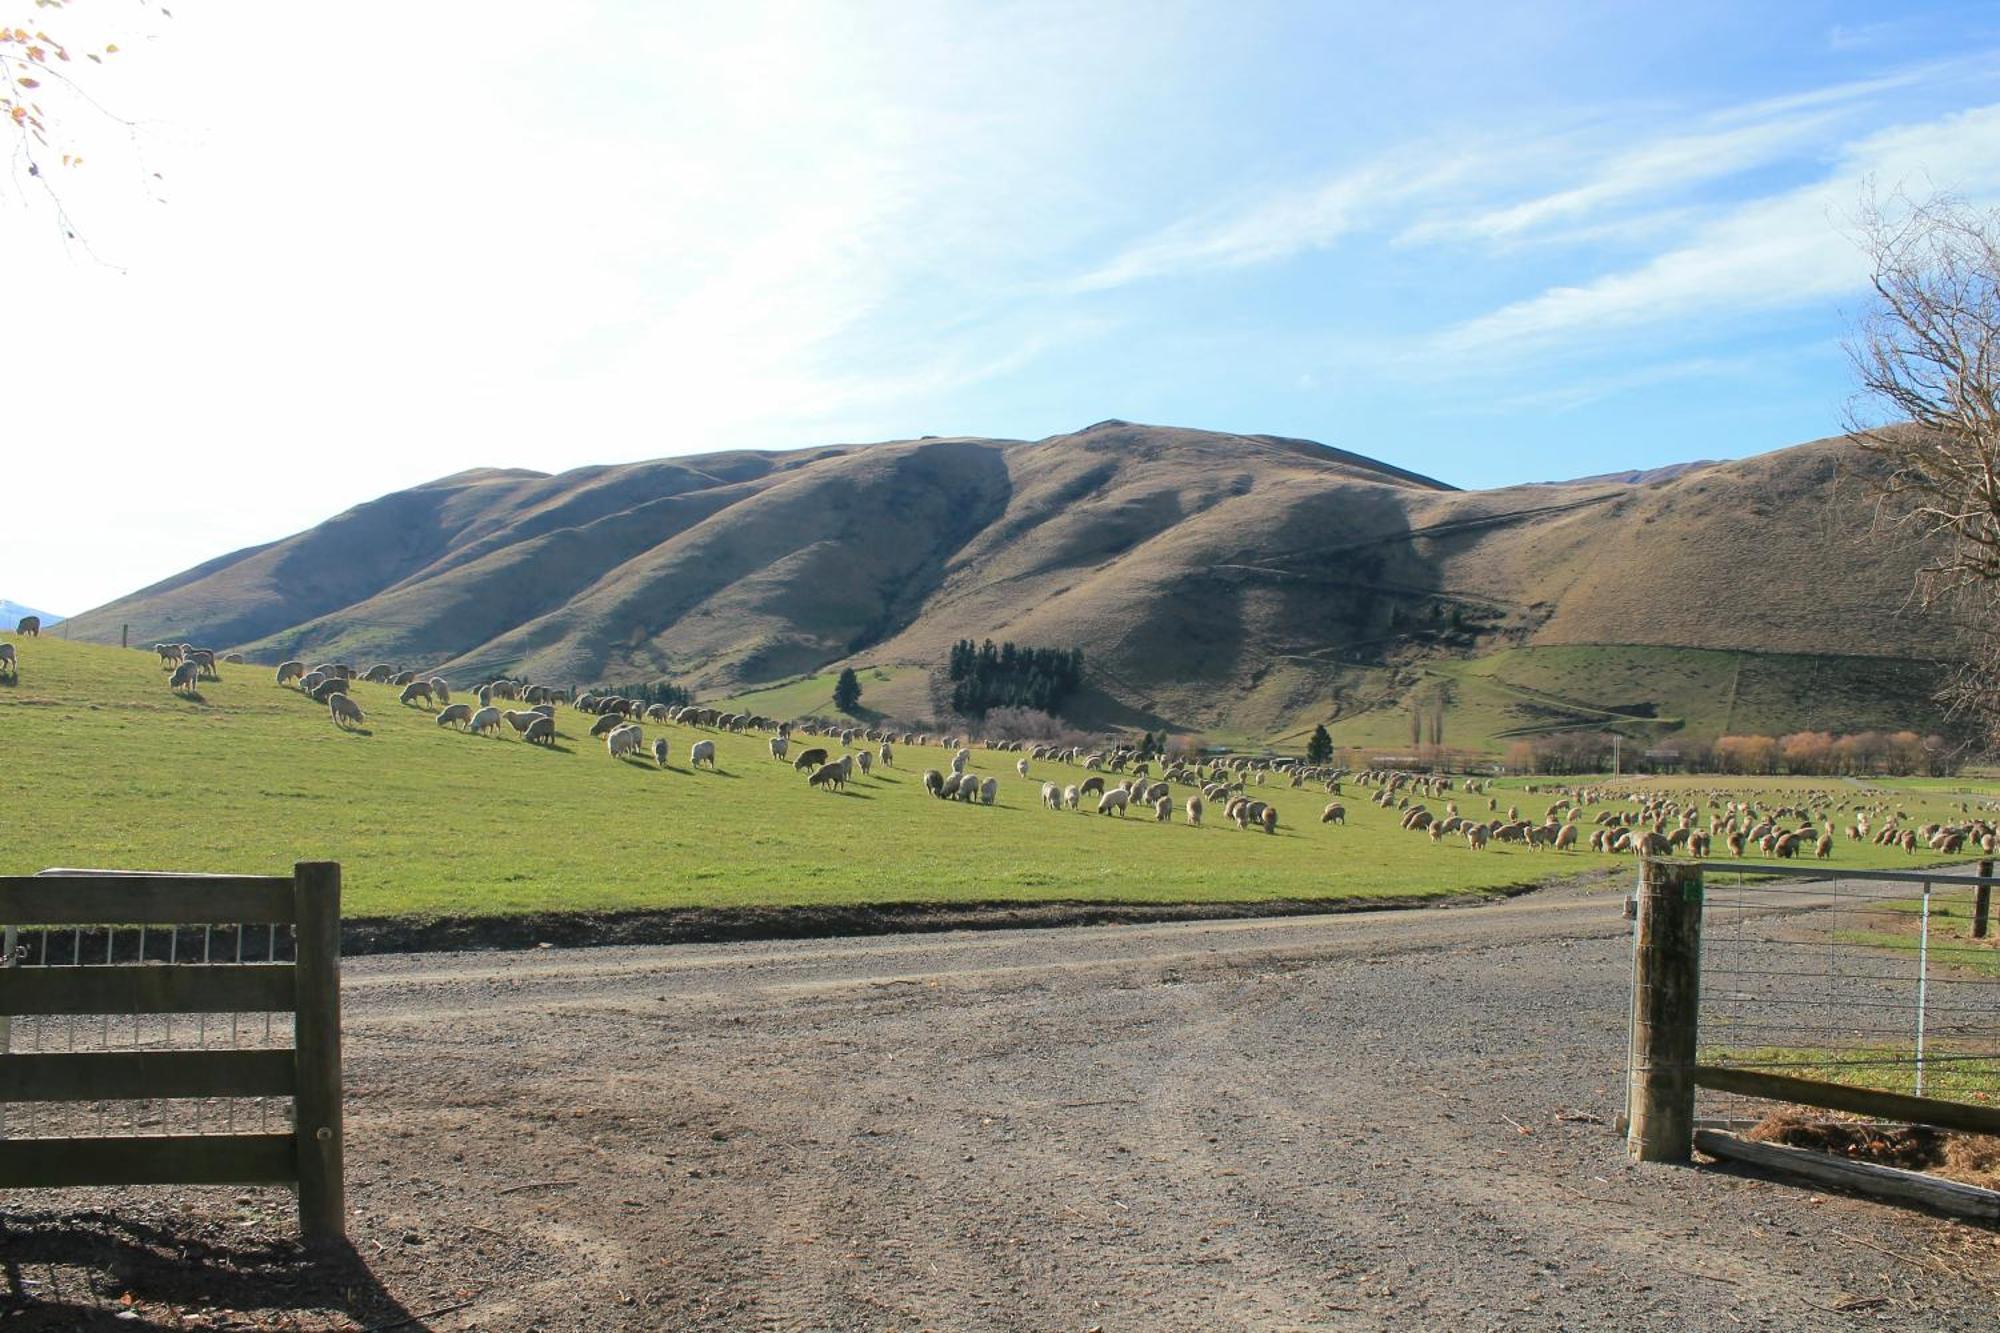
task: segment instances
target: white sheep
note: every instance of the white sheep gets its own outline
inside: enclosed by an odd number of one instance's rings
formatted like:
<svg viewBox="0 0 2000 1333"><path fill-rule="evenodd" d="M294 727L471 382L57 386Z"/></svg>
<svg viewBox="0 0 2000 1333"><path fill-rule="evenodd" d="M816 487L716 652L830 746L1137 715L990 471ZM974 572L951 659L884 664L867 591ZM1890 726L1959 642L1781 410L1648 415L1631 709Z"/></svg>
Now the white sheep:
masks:
<svg viewBox="0 0 2000 1333"><path fill-rule="evenodd" d="M328 697L329 715L337 726L344 726L350 723L357 727L364 724L365 718L362 709L350 696L344 693L336 693Z"/></svg>
<svg viewBox="0 0 2000 1333"><path fill-rule="evenodd" d="M1104 792L1099 801L1097 811L1101 816L1115 812L1124 817L1129 801L1129 794L1124 787L1114 787Z"/></svg>
<svg viewBox="0 0 2000 1333"><path fill-rule="evenodd" d="M893 768L894 755L891 743L885 741L880 746L879 755L880 761L885 768Z"/></svg>
<svg viewBox="0 0 2000 1333"><path fill-rule="evenodd" d="M979 798L982 803L988 806L993 805L997 797L998 786L997 779L989 776L980 784Z"/></svg>
<svg viewBox="0 0 2000 1333"><path fill-rule="evenodd" d="M665 738L657 738L653 744L653 753L657 766L663 769L668 766L670 755L670 744Z"/></svg>
<svg viewBox="0 0 2000 1333"><path fill-rule="evenodd" d="M419 700L429 703L432 699L432 690L428 681L414 680L405 685L399 694L399 704L408 705Z"/></svg>
<svg viewBox="0 0 2000 1333"><path fill-rule="evenodd" d="M1063 803L1066 808L1073 811L1078 809L1080 798L1079 788L1072 784L1065 787L1063 791Z"/></svg>
<svg viewBox="0 0 2000 1333"><path fill-rule="evenodd" d="M0 644L0 665L4 665L10 675L17 671L17 660L15 646L10 643Z"/></svg>
<svg viewBox="0 0 2000 1333"><path fill-rule="evenodd" d="M1188 824L1199 828L1204 810L1203 798L1197 794L1189 797L1185 804Z"/></svg>
<svg viewBox="0 0 2000 1333"><path fill-rule="evenodd" d="M874 760L874 756L871 752L864 749L856 752L854 758L864 776L870 774Z"/></svg>
<svg viewBox="0 0 2000 1333"><path fill-rule="evenodd" d="M301 661L289 660L279 664L276 670L276 683L281 686L289 684L301 678L304 673L304 665Z"/></svg>
<svg viewBox="0 0 2000 1333"><path fill-rule="evenodd" d="M467 727L468 732L482 734L497 733L502 723L502 715L500 710L491 706L482 706L471 715Z"/></svg>
<svg viewBox="0 0 2000 1333"><path fill-rule="evenodd" d="M1057 810L1062 809L1062 794L1060 788L1054 783L1045 781L1041 788L1041 801L1048 809Z"/></svg>
<svg viewBox="0 0 2000 1333"><path fill-rule="evenodd" d="M616 759L639 750L643 743L643 733L641 728L631 725L625 725L614 729L606 735L607 750L611 757ZM528 714L533 718L541 715Z"/></svg>
<svg viewBox="0 0 2000 1333"><path fill-rule="evenodd" d="M556 736L554 722L551 717L537 713L531 723L522 733L522 740L531 743L540 743L553 747Z"/></svg>
<svg viewBox="0 0 2000 1333"><path fill-rule="evenodd" d="M773 759L782 760L786 757L788 745L788 738L784 736L777 736L770 739L769 744L770 754Z"/></svg>
<svg viewBox="0 0 2000 1333"><path fill-rule="evenodd" d="M1016 766L1018 774L1023 778L1027 778L1029 774L1029 764L1027 759L1022 759L1017 761Z"/></svg>
<svg viewBox="0 0 2000 1333"><path fill-rule="evenodd" d="M472 716L472 709L470 705L463 703L448 705L440 710L435 718L438 726L443 727L468 723Z"/></svg>
<svg viewBox="0 0 2000 1333"><path fill-rule="evenodd" d="M186 661L175 667L170 677L169 684L171 690L192 694L197 690L199 681L199 666L191 661Z"/></svg>
<svg viewBox="0 0 2000 1333"><path fill-rule="evenodd" d="M690 767L698 767L705 761L712 770L716 770L716 754L714 742L710 740L702 740L693 743L690 749Z"/></svg>

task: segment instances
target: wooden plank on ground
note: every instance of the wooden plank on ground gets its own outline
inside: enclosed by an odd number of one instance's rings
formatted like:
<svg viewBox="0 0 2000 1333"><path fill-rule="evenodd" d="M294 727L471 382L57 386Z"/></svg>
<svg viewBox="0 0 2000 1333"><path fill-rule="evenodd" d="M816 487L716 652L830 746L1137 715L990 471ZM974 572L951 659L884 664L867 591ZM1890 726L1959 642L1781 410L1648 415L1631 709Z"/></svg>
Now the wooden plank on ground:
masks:
<svg viewBox="0 0 2000 1333"><path fill-rule="evenodd" d="M1712 1090L1769 1099L1978 1134L2000 1135L2000 1108L1908 1095L1737 1067L1697 1065L1694 1072L1695 1085Z"/></svg>
<svg viewBox="0 0 2000 1333"><path fill-rule="evenodd" d="M0 1015L212 1013L289 1011L294 1007L297 973L293 964L174 965L141 963L102 966L16 967L0 969Z"/></svg>
<svg viewBox="0 0 2000 1333"><path fill-rule="evenodd" d="M291 877L118 875L106 874L0 877L0 923L19 926L58 925L287 924L294 918Z"/></svg>
<svg viewBox="0 0 2000 1333"><path fill-rule="evenodd" d="M0 1140L0 1187L31 1188L140 1184L283 1184L295 1179L294 1138L289 1134L98 1137Z"/></svg>
<svg viewBox="0 0 2000 1333"><path fill-rule="evenodd" d="M97 1051L0 1055L0 1099L18 1102L49 1102L164 1098L291 1096L294 1084L294 1052L288 1048L244 1050Z"/></svg>
<svg viewBox="0 0 2000 1333"><path fill-rule="evenodd" d="M1879 1198L1917 1204L1950 1215L1986 1222L2000 1221L2000 1192L1910 1171L1782 1145L1754 1142L1715 1130L1699 1130L1694 1134L1696 1149L1718 1159L1740 1161L1786 1175Z"/></svg>

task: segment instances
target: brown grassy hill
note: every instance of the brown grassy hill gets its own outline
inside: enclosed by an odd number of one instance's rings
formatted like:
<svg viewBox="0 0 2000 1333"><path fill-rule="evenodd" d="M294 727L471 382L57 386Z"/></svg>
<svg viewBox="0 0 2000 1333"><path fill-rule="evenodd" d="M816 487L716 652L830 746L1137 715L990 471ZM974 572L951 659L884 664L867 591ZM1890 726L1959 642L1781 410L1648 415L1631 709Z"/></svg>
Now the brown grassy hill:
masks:
<svg viewBox="0 0 2000 1333"><path fill-rule="evenodd" d="M1469 492L1309 441L1110 423L1039 441L938 438L787 453L731 453L546 474L482 469L374 500L296 537L215 560L72 621L72 636L109 641L129 622L136 642L168 637L239 649L262 661L297 655L422 663L463 679L512 670L559 682L671 677L715 693L796 676L841 662L936 664L960 636L1082 647L1094 671L1085 711L1098 721L1268 733L1332 707L1356 667L1393 672L1414 662L1525 646L1605 644L1922 657L1942 648L1941 631L1900 614L1915 557L1863 543L1859 507L1835 481L1862 460L1838 439L1690 470Z"/></svg>

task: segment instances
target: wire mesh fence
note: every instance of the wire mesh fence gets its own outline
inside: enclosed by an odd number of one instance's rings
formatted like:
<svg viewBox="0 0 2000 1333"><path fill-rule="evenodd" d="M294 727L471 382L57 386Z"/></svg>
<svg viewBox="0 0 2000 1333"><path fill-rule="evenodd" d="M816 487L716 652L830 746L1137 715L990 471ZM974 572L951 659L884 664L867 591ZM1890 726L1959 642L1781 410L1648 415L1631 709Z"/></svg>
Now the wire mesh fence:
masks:
<svg viewBox="0 0 2000 1333"><path fill-rule="evenodd" d="M127 927L5 927L0 965L15 968L84 970L134 964L196 965L220 968L297 962L295 931L290 925L198 924ZM0 1014L0 1055L108 1052L166 1052L289 1049L293 1042L292 1016L288 1011L232 1013ZM222 1135L291 1132L293 1111L290 1097L188 1097L78 1101L13 1101L0 1083L0 1139L46 1139L117 1135Z"/></svg>
<svg viewBox="0 0 2000 1333"><path fill-rule="evenodd" d="M1808 878L1791 868L1711 865L1704 870L1698 1063L1981 1105L2000 1105L2000 945L1994 932L1975 933L1982 894L1966 876L1943 871L1875 872L1867 877ZM1734 1128L1758 1123L1773 1107L1763 1099L1705 1089L1697 1097L1696 1118L1705 1125Z"/></svg>

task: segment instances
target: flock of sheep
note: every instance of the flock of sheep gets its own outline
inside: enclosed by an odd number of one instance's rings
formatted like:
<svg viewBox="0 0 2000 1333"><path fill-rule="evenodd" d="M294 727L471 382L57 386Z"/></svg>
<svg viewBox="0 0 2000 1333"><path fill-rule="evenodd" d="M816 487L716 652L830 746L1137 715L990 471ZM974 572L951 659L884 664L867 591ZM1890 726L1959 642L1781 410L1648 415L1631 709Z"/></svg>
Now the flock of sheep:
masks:
<svg viewBox="0 0 2000 1333"><path fill-rule="evenodd" d="M1345 782L1371 790L1370 803L1399 812L1400 827L1438 843L1451 837L1476 852L1501 842L1538 850L1708 857L1719 847L1731 856L1832 857L1840 803L1831 791L1813 791L1769 807L1724 791L1670 795L1587 786L1528 787L1527 792L1556 796L1540 820L1525 818L1517 805L1502 811L1483 781L1386 769L1354 772L1283 758L1155 761L1125 746L1096 750L1017 742L991 742L985 749L1019 753L1013 768L1029 782L1035 760L1079 766L1089 774L1077 783L1040 782L1041 807L1119 816L1145 810L1159 823L1172 822L1177 786L1189 792L1179 804L1187 824L1198 827L1212 807L1240 830L1277 831L1278 811L1250 789L1277 781L1298 789L1310 784L1339 799ZM432 707L438 725L474 734L512 733L527 742L554 746L558 704L594 717L588 735L604 740L609 757L669 767L672 747L664 736L647 742L645 724L672 724L734 733L765 732L771 759L791 764L812 789L840 791L859 773L894 768L896 746L939 746L952 752L948 772L927 768L920 779L925 792L940 800L993 806L1001 794L998 777L969 772L974 749L964 738L779 720L700 705L670 706L611 695L581 694L503 677L474 688L472 701L455 701L445 679L380 664L359 671L340 662L311 666L296 660L279 664L275 679L325 705L335 726L361 728L367 718L349 690L355 680L397 687L399 705ZM2000 825L1982 818L1911 825L1905 813L1880 800L1852 808L1847 838L1951 855L1973 847L1990 856L2000 841ZM172 690L188 693L243 658L183 644L157 644ZM690 767L717 769L716 741L698 738L687 746ZM1321 811L1321 824L1346 824L1346 805L1334 798ZM0 642L0 673L18 673L15 644ZM1486 809L1474 815L1460 803L1483 795ZM792 748L802 735L829 742ZM29 617L20 632L34 636Z"/></svg>

